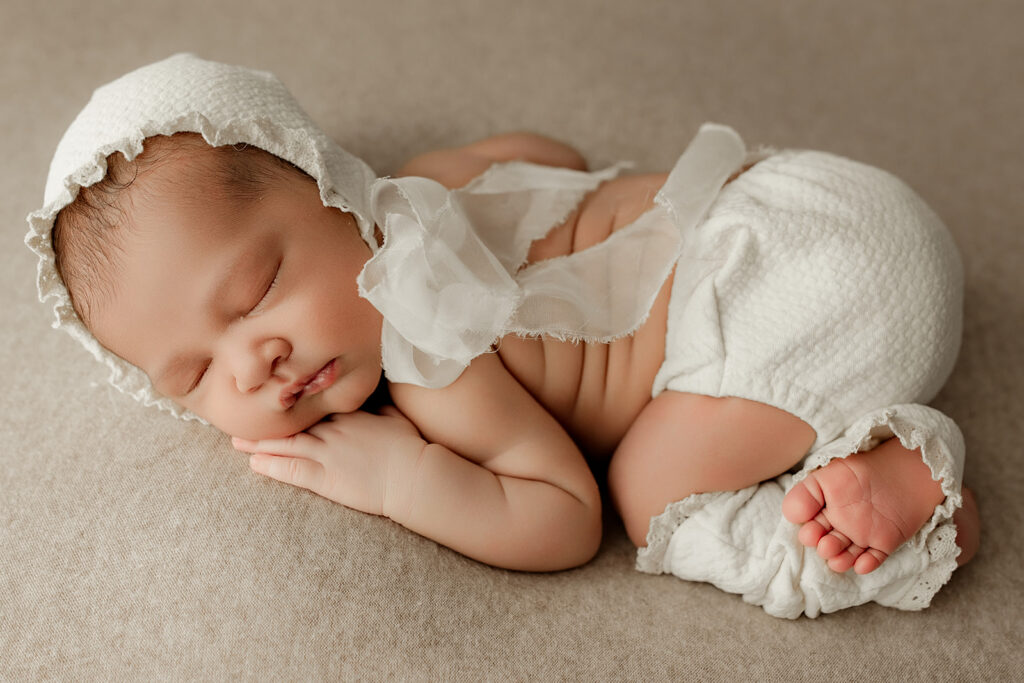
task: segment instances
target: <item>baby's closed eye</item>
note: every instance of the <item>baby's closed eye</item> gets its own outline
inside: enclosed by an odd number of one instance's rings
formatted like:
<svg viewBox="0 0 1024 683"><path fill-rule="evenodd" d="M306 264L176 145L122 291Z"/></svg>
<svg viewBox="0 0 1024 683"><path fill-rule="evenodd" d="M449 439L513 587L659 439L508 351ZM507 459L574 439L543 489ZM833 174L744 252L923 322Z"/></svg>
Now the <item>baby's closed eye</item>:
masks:
<svg viewBox="0 0 1024 683"><path fill-rule="evenodd" d="M257 301L248 310L247 315L258 313L264 309L269 299L271 294L279 282L281 269L281 262L279 261L272 271L269 271L269 282L263 285L262 292Z"/></svg>
<svg viewBox="0 0 1024 683"><path fill-rule="evenodd" d="M199 386L209 369L211 361L207 360L203 364L200 369L184 394L185 395L189 395Z"/></svg>

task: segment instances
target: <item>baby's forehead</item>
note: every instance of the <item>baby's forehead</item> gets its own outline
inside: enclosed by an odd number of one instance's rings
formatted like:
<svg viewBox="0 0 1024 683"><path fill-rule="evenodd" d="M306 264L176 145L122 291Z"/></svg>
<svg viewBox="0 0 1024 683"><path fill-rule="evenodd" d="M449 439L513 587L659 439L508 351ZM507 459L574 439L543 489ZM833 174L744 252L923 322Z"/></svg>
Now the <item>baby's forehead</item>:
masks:
<svg viewBox="0 0 1024 683"><path fill-rule="evenodd" d="M210 146L201 136L193 134L162 136L147 139L136 178L143 197L175 197L184 201L214 202L221 199L231 202L250 201L258 199L269 189L298 176L309 178L292 165L265 151L250 145Z"/></svg>

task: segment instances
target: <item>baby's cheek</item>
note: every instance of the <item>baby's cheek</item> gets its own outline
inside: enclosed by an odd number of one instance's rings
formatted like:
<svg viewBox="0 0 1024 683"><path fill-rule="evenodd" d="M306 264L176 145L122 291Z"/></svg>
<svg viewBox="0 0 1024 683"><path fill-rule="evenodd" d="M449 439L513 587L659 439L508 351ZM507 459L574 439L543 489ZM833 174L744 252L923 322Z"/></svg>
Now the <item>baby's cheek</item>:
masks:
<svg viewBox="0 0 1024 683"><path fill-rule="evenodd" d="M276 412L256 407L238 405L240 406L220 406L216 409L208 409L206 416L200 411L195 412L222 431L232 436L253 440L270 439L286 437L305 430L322 419L322 415L304 414L298 411Z"/></svg>
<svg viewBox="0 0 1024 683"><path fill-rule="evenodd" d="M253 420L246 420L246 423L240 426L242 431L236 432L227 432L232 435L254 440L283 438L303 431L320 421L321 417L312 417L305 419L300 419L293 413L285 413L267 416L263 419Z"/></svg>

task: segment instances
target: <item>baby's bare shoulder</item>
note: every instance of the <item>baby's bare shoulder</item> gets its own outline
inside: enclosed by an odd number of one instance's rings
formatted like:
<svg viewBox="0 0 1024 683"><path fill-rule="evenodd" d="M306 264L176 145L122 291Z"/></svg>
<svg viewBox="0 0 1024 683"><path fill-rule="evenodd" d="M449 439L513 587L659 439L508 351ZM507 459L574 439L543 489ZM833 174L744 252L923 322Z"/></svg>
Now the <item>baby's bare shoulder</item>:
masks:
<svg viewBox="0 0 1024 683"><path fill-rule="evenodd" d="M581 155L571 146L548 137L529 132L514 132L489 137L463 146L439 149L416 156L403 165L396 175L401 176L417 176L431 178L450 188L462 187L495 163L511 161L524 161L539 164L585 170L586 164Z"/></svg>
<svg viewBox="0 0 1024 683"><path fill-rule="evenodd" d="M485 158L467 151L462 148L448 148L431 151L417 156L406 162L396 174L398 176L414 176L432 179L451 189L462 187L485 171L493 162Z"/></svg>

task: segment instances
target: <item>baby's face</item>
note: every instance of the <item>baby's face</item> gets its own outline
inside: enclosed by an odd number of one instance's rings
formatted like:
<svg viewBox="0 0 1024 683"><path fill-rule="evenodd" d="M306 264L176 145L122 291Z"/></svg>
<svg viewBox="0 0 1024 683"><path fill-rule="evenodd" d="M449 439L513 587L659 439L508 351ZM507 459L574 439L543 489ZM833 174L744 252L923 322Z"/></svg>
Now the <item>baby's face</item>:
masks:
<svg viewBox="0 0 1024 683"><path fill-rule="evenodd" d="M93 333L107 348L145 371L158 391L232 435L252 439L286 436L304 430L330 413L355 411L372 394L381 376L380 342L381 314L357 294L356 278L370 254L351 215L322 205L315 182L296 174L272 180L260 199L243 201L211 191L203 170L182 156L160 164L131 187L130 225L111 297L93 314Z"/></svg>

